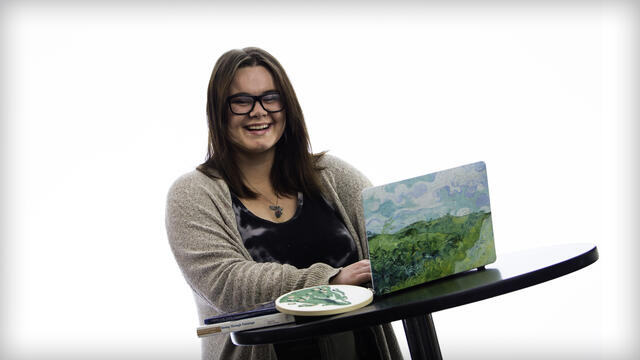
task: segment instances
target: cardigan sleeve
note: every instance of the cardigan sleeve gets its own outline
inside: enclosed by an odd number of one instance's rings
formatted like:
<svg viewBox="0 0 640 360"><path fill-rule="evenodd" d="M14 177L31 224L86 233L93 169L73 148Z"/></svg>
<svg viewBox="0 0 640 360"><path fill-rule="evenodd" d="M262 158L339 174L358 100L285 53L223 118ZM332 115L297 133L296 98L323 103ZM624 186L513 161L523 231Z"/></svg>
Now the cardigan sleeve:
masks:
<svg viewBox="0 0 640 360"><path fill-rule="evenodd" d="M372 186L368 178L353 166L337 157L326 154L324 154L320 160L319 165L324 169L322 172L325 184L328 184L330 188L328 192L330 196L334 198L334 204L338 209L342 215L349 220L344 222L350 230L357 235L362 253L362 257L368 257L368 250L363 209L361 195L362 190Z"/></svg>
<svg viewBox="0 0 640 360"><path fill-rule="evenodd" d="M219 312L225 312L249 308L260 303L273 300L282 294L300 288L328 283L329 279L340 271L326 264L317 263L308 268L298 269L291 265L272 263L258 263L252 260L241 239L236 226L232 210L228 191L222 180L213 180L198 172L193 172L182 177L173 184L168 194L166 212L166 225L169 243L184 277L195 293L201 297Z"/></svg>

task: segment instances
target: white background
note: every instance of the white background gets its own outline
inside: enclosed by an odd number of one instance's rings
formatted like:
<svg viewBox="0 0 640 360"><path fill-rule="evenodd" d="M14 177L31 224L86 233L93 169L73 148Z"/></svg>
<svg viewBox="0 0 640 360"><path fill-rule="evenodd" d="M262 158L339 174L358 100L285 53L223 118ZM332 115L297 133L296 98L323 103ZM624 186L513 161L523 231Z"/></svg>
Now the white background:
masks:
<svg viewBox="0 0 640 360"><path fill-rule="evenodd" d="M480 160L487 162L497 253L563 243L584 242L597 244L602 258L590 267L554 281L500 297L433 314L445 359L628 358L638 351L637 299L638 181L638 7L631 1L508 2L504 1L452 2L448 5L413 2L308 5L282 2L246 2L241 7L211 2L93 2L26 2L2 2L1 205L0 357L4 359L62 359L129 358L196 359L199 355L195 304L168 247L164 226L165 194L173 180L203 161L206 149L205 93L213 63L226 49L258 45L275 55L286 68L302 104L315 151L327 150L355 165L377 185Z"/></svg>

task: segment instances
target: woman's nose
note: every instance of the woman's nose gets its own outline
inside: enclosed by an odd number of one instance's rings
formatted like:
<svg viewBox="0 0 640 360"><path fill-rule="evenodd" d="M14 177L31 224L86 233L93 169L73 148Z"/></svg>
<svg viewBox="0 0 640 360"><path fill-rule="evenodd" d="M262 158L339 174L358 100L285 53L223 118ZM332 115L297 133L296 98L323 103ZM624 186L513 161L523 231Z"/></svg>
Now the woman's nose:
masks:
<svg viewBox="0 0 640 360"><path fill-rule="evenodd" d="M252 110L249 114L250 117L260 117L264 116L268 113L263 107L261 102L256 100L254 106Z"/></svg>

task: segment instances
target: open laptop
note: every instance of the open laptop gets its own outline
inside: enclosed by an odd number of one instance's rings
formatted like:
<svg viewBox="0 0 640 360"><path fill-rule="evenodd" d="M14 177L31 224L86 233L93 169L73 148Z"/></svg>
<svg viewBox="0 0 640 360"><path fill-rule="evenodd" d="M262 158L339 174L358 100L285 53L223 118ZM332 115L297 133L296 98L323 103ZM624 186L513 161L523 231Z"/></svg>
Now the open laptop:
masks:
<svg viewBox="0 0 640 360"><path fill-rule="evenodd" d="M496 261L486 167L484 161L470 164L409 179L363 190L362 195L374 290L376 295L381 295L487 265Z"/></svg>

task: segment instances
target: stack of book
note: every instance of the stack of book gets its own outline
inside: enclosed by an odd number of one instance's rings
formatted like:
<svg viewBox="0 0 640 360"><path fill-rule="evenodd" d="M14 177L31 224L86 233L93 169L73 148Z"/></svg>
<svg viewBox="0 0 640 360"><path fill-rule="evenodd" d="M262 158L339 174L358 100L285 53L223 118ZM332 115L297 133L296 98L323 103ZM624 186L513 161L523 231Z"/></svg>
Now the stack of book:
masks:
<svg viewBox="0 0 640 360"><path fill-rule="evenodd" d="M204 320L204 325L197 328L197 333L198 337L204 337L227 333L234 331L239 331L295 322L295 316L279 312L275 306L275 301L262 304L254 309L246 311L227 313L210 318Z"/></svg>

